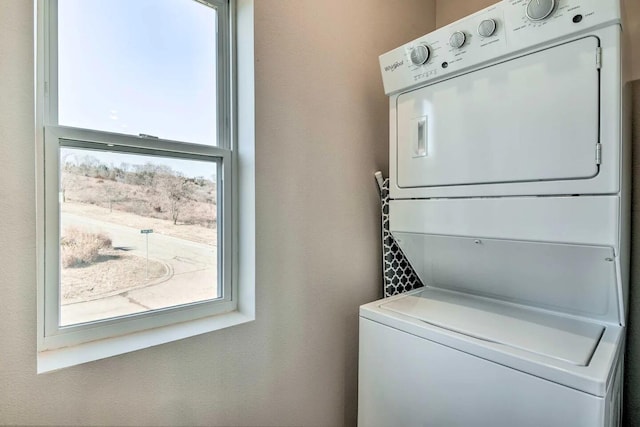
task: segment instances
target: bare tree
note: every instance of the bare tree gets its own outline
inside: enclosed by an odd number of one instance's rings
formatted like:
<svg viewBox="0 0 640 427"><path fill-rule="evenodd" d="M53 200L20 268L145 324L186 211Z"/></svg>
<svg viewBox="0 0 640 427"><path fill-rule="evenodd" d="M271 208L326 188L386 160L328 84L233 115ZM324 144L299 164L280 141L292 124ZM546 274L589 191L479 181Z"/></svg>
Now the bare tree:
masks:
<svg viewBox="0 0 640 427"><path fill-rule="evenodd" d="M67 191L72 184L75 177L72 173L68 164L65 163L63 168L61 172L60 184L60 188L62 196L62 202L66 204L67 198Z"/></svg>
<svg viewBox="0 0 640 427"><path fill-rule="evenodd" d="M174 174L166 174L156 175L157 188L160 192L161 196L174 224L177 224L179 216L183 209L189 202L193 196L194 192L193 183L187 179L179 172Z"/></svg>
<svg viewBox="0 0 640 427"><path fill-rule="evenodd" d="M69 188L75 185L76 177L74 171L74 167L73 163L69 162L69 158L72 157L72 153L64 153L64 151L61 155L60 164L62 165L60 177L60 189L62 197L62 202L66 204L67 198L67 192Z"/></svg>
<svg viewBox="0 0 640 427"><path fill-rule="evenodd" d="M123 200L124 194L119 184L111 181L105 182L103 187L104 195L108 202L110 213L112 212L113 208L113 203Z"/></svg>
<svg viewBox="0 0 640 427"><path fill-rule="evenodd" d="M81 159L78 165L78 169L82 175L94 177L97 175L97 168L101 163L96 157L89 155L84 155Z"/></svg>

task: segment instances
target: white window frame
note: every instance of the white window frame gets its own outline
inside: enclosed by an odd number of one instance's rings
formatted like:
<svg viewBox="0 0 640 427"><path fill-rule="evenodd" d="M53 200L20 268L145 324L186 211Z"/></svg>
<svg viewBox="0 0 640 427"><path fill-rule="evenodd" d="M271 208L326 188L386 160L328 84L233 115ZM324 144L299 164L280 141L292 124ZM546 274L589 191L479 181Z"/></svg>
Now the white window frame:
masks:
<svg viewBox="0 0 640 427"><path fill-rule="evenodd" d="M38 372L45 372L143 348L250 321L255 318L255 229L253 65L253 0L193 0L217 9L218 13L218 146L209 146L59 126L57 120L57 39L56 22L57 0L37 0L36 85L37 248L38 256ZM59 327L59 235L59 150L61 146L74 147L213 161L217 164L219 197L218 252L219 289L223 291L223 298L93 322ZM236 37L252 41L238 49ZM239 73L245 87L238 90L236 82ZM241 32L237 32L236 22L241 26ZM244 117L239 127L237 117Z"/></svg>

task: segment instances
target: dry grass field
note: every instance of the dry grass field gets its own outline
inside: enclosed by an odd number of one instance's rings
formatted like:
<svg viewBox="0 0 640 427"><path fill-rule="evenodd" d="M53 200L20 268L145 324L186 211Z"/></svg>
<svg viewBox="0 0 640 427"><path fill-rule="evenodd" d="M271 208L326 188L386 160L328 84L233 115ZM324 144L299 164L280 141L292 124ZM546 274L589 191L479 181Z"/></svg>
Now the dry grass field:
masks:
<svg viewBox="0 0 640 427"><path fill-rule="evenodd" d="M61 198L60 209L62 217L68 214L96 221L130 227L134 229L152 229L155 233L213 246L217 246L217 195L215 182L201 178L187 178L168 169L145 167L140 167L134 172L125 172L120 169L99 164L91 166L81 165L65 165L61 175ZM172 270L161 262L150 260L148 274L146 258L112 248L111 237L105 233L98 233L79 226L63 229L61 239L61 296L63 305L97 299L155 283Z"/></svg>
<svg viewBox="0 0 640 427"><path fill-rule="evenodd" d="M86 204L106 208L110 211L118 211L131 213L142 217L166 220L172 220L170 203L164 195L163 190L159 185L154 186L136 185L99 178L67 173L63 173L64 189L64 200L63 205L67 203L75 203ZM192 184L190 189L192 193L180 200L179 213L176 223L184 225L194 225L215 230L217 226L217 216L216 189L214 184L209 181L205 181L200 185Z"/></svg>

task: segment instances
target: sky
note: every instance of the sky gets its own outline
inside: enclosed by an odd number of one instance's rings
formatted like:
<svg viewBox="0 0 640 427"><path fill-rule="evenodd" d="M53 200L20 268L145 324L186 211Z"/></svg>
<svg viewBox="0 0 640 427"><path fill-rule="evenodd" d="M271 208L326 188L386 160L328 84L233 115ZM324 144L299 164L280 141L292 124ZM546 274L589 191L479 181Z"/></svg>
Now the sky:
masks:
<svg viewBox="0 0 640 427"><path fill-rule="evenodd" d="M172 140L216 145L216 11L195 1L175 0L59 0L58 32L59 42L59 124L134 135L145 134Z"/></svg>

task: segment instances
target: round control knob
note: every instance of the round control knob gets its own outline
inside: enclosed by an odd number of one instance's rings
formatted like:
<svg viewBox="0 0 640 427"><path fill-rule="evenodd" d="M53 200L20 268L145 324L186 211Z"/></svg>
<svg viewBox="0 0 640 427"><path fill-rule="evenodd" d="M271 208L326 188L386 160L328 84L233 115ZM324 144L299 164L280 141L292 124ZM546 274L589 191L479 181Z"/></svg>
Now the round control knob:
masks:
<svg viewBox="0 0 640 427"><path fill-rule="evenodd" d="M555 9L556 5L556 0L530 0L526 9L526 14L529 19L533 21L541 21L547 18L552 14Z"/></svg>
<svg viewBox="0 0 640 427"><path fill-rule="evenodd" d="M426 63L429 59L430 55L430 49L426 46L421 44L413 48L410 55L412 63L416 65L422 65Z"/></svg>
<svg viewBox="0 0 640 427"><path fill-rule="evenodd" d="M497 27L496 21L492 19L486 19L488 20L484 20L479 24L478 29L478 34L483 37L488 37L492 36L495 32Z"/></svg>
<svg viewBox="0 0 640 427"><path fill-rule="evenodd" d="M466 36L463 32L459 31L454 33L453 33L450 38L449 43L453 48L458 49L462 47L465 44L466 40Z"/></svg>

